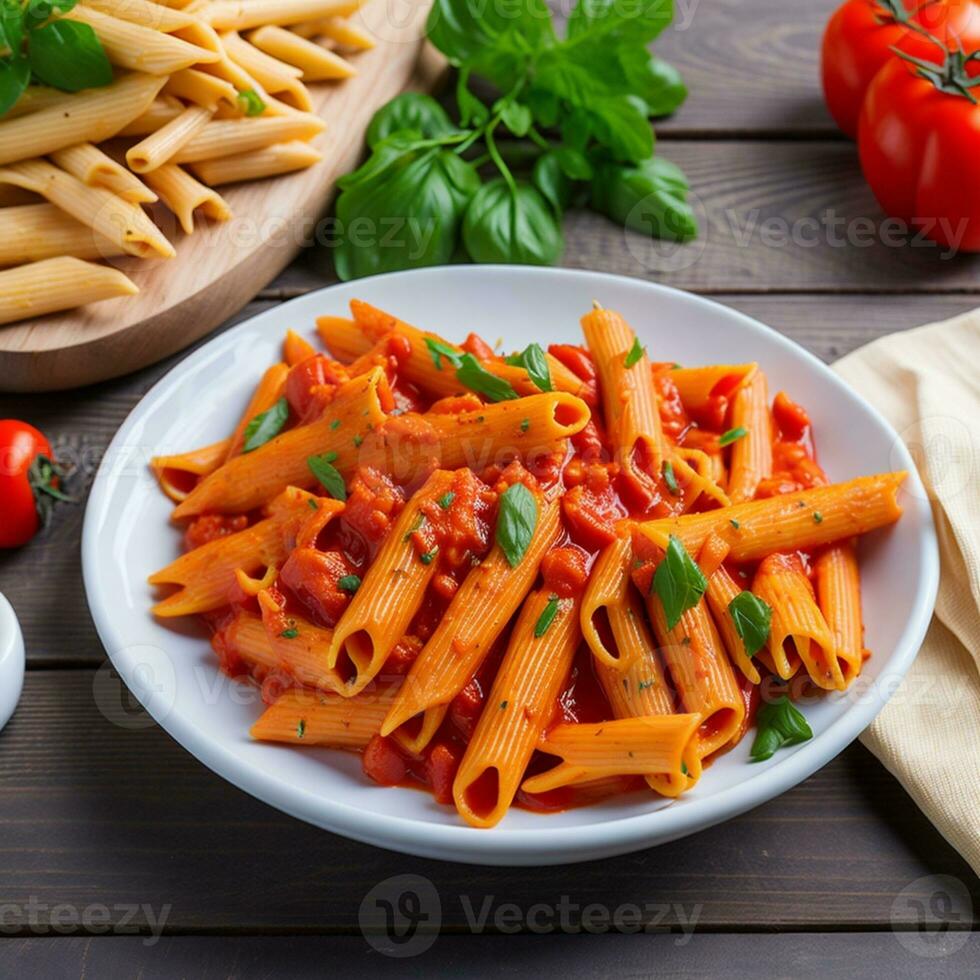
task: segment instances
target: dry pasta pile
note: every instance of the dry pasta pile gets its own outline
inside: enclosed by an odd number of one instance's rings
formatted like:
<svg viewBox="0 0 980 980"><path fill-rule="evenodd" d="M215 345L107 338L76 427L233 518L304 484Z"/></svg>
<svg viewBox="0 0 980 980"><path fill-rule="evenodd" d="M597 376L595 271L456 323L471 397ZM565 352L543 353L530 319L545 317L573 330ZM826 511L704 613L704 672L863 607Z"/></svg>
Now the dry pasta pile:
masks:
<svg viewBox="0 0 980 980"><path fill-rule="evenodd" d="M0 120L0 325L139 291L123 272L90 260L125 255L146 259L172 258L175 248L142 207L159 200L173 212L185 234L193 234L196 215L220 222L231 217L231 208L214 188L231 183L274 176L306 168L322 159L312 142L325 126L315 112L306 83L343 80L356 72L343 54L372 47L372 38L348 20L363 0L84 0L63 16L91 26L114 68L115 79L109 86L70 93L32 85Z"/></svg>
<svg viewBox="0 0 980 980"><path fill-rule="evenodd" d="M586 344L537 345L504 358L474 333L457 345L355 299L351 318L324 316L318 326L329 356L290 332L281 361L268 368L230 437L185 455L157 458L152 465L185 530L186 553L149 580L170 592L153 608L157 617L203 616L224 671L260 686L268 706L251 731L256 740L359 750L365 775L383 785L423 784L474 827L492 827L513 805L554 810L635 789L676 798L696 785L705 766L756 728L750 755L761 761L813 734L794 700L853 684L865 659L856 536L897 521L902 473L885 473L831 485L815 460L809 417L782 391L770 400L767 377L756 363L691 367L653 362L621 315L597 308L581 318Z"/></svg>

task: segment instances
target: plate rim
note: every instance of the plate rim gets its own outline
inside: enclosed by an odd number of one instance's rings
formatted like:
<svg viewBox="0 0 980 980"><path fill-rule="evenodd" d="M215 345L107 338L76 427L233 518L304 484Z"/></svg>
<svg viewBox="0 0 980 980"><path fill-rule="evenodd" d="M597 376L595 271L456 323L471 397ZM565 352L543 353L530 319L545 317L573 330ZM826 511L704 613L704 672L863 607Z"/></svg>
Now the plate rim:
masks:
<svg viewBox="0 0 980 980"><path fill-rule="evenodd" d="M109 443L93 481L85 513L81 543L83 580L88 607L110 662L152 718L186 750L222 778L274 808L319 827L368 844L417 856L485 865L540 866L566 864L619 855L678 839L736 816L779 795L806 779L851 744L879 713L897 685L872 685L867 697L852 704L830 727L777 763L697 803L695 810L667 807L641 814L601 820L584 826L485 831L463 825L448 825L361 810L349 803L325 799L238 758L228 746L202 735L176 706L163 704L163 696L134 682L133 665L122 656L127 641L118 634L99 584L97 526L113 487L112 461L133 427L168 393L173 377L209 357L214 346L253 328L257 321L278 319L287 310L351 285L340 281L274 306L208 339L164 374L135 405ZM433 267L372 276L356 281L367 289L377 280L450 275L577 278L618 284L676 298L738 320L751 331L805 358L829 385L847 391L896 442L899 460L909 472L908 483L919 491L908 499L917 506L923 521L917 544L922 568L914 603L888 662L889 678L902 679L917 655L932 617L939 583L938 543L930 506L910 453L886 418L809 350L763 322L708 297L643 279L590 270L502 265L474 265L454 267Z"/></svg>

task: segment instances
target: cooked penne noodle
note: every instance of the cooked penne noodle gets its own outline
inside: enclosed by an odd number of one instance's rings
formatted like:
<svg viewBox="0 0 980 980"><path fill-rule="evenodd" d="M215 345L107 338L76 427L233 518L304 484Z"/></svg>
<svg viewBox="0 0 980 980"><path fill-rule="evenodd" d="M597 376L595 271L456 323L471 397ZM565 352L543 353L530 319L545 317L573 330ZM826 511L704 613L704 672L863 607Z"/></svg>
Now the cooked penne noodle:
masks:
<svg viewBox="0 0 980 980"><path fill-rule="evenodd" d="M145 74L133 74L120 78L109 87L85 91L72 97L71 102L58 102L21 117L10 119L0 119L0 165L43 155L84 142L98 143L115 135L148 110L165 82L166 78Z"/></svg>
<svg viewBox="0 0 980 980"><path fill-rule="evenodd" d="M255 151L244 157L221 157L192 164L193 171L208 185L219 186L249 180L263 179L305 169L321 161L323 155L307 143L297 140L286 143L275 144Z"/></svg>
<svg viewBox="0 0 980 980"><path fill-rule="evenodd" d="M837 655L836 644L817 603L809 580L796 559L777 553L763 559L753 580L752 591L772 608L771 630L767 646L778 675L785 680L794 675L801 661L814 684L823 689L840 690L845 686ZM787 649L786 642L792 640L793 648Z"/></svg>
<svg viewBox="0 0 980 980"><path fill-rule="evenodd" d="M258 741L279 742L353 750L362 750L377 732L391 696L398 684L390 685L375 692L365 692L353 698L346 698L334 694L297 689L286 691L267 709L251 728L250 735Z"/></svg>
<svg viewBox="0 0 980 980"><path fill-rule="evenodd" d="M154 100L146 111L127 125L120 129L116 135L120 137L143 137L156 131L180 115L184 107L176 98L166 95Z"/></svg>
<svg viewBox="0 0 980 980"><path fill-rule="evenodd" d="M266 55L299 69L303 80L309 82L348 78L356 74L354 67L342 57L327 49L278 26L268 25L249 33L248 41Z"/></svg>
<svg viewBox="0 0 980 980"><path fill-rule="evenodd" d="M349 16L359 8L363 0L217 0L202 11L212 26L219 30L244 30L269 24L286 26L333 16Z"/></svg>
<svg viewBox="0 0 980 980"><path fill-rule="evenodd" d="M71 256L46 259L0 272L0 324L10 323L28 317L38 316L116 297L136 294L139 289L124 275L115 269L82 261Z"/></svg>
<svg viewBox="0 0 980 980"><path fill-rule="evenodd" d="M607 428L617 461L632 482L640 484L659 479L663 467L670 454L663 432L649 358L642 348L635 358L632 353L639 342L634 332L620 315L597 307L581 318L581 326L599 375L600 389Z"/></svg>
<svg viewBox="0 0 980 980"><path fill-rule="evenodd" d="M812 548L868 532L895 522L903 513L897 501L898 491L907 474L901 471L859 478L850 481L739 504L727 509L639 523L639 530L658 546L666 548L670 535L677 536L690 554L696 554L710 534L716 534L728 544L733 559L742 561L760 559L773 552Z"/></svg>
<svg viewBox="0 0 980 980"><path fill-rule="evenodd" d="M816 559L814 569L816 575L818 604L833 637L835 650L845 686L850 684L860 673L863 666L864 656L860 581L855 542L845 541L827 547Z"/></svg>
<svg viewBox="0 0 980 980"><path fill-rule="evenodd" d="M125 152L128 166L138 173L144 173L155 170L170 160L191 138L208 124L212 117L212 112L200 106L189 106L176 118Z"/></svg>
<svg viewBox="0 0 980 980"><path fill-rule="evenodd" d="M772 428L768 403L768 390L765 374L761 371L756 371L751 380L737 391L733 400L731 418L732 428L744 429L746 434L732 443L728 491L732 503L736 504L753 498L760 481L772 474Z"/></svg>
<svg viewBox="0 0 980 980"><path fill-rule="evenodd" d="M250 573L282 563L292 549L298 523L311 518L310 501L315 505L317 517L328 519L344 511L344 503L328 498L318 498L291 487L269 505L269 516L243 530L222 536L188 552L169 565L150 576L148 580L151 585L177 585L181 588L156 604L152 611L160 617L174 617L213 610L228 603L238 570Z"/></svg>
<svg viewBox="0 0 980 980"><path fill-rule="evenodd" d="M316 481L308 465L309 457L335 451L338 455L334 464L341 473L350 474L359 463L359 455L353 440L356 435L363 436L385 419L377 393L384 374L377 370L343 385L323 417L314 423L289 430L249 453L235 457L203 480L174 511L174 518L178 520L209 511L224 513L243 513L258 507L290 485L305 488L313 486Z"/></svg>
<svg viewBox="0 0 980 980"><path fill-rule="evenodd" d="M313 346L304 338L291 329L288 330L283 342L283 357L287 365L293 366L311 357L315 356L316 352Z"/></svg>
<svg viewBox="0 0 980 980"><path fill-rule="evenodd" d="M126 253L144 258L155 257L171 258L175 253L172 245L139 207L123 200L104 188L88 186L76 178L43 160L30 160L0 168L0 182L8 182L37 193L99 234L122 248Z"/></svg>
<svg viewBox="0 0 980 980"><path fill-rule="evenodd" d="M688 368L676 367L670 371L670 378L676 387L684 406L689 412L698 413L704 412L708 407L712 396L722 389L726 398L730 399L738 390L752 379L758 369L758 365L754 363L730 365L713 365Z"/></svg>
<svg viewBox="0 0 980 980"><path fill-rule="evenodd" d="M745 705L717 630L703 599L683 613L673 629L668 629L661 598L655 593L647 597L647 610L665 663L684 709L697 714L700 719L698 730L698 751L703 760L729 743L740 727L745 713Z"/></svg>
<svg viewBox="0 0 980 980"><path fill-rule="evenodd" d="M724 566L720 566L708 576L708 584L706 597L714 622L722 639L725 648L732 662L751 683L758 684L762 681L758 670L746 650L745 644L738 632L729 609L731 602L744 590L740 588Z"/></svg>
<svg viewBox="0 0 980 980"><path fill-rule="evenodd" d="M194 215L198 210L213 221L225 221L231 218L232 212L226 201L215 191L201 183L176 164L166 163L144 174L146 180L167 206L177 217L184 232L189 235L195 230Z"/></svg>
<svg viewBox="0 0 980 980"><path fill-rule="evenodd" d="M529 594L513 628L507 649L486 701L486 707L469 742L453 784L453 795L458 812L469 825L484 828L495 826L506 814L521 784L525 771L568 675L580 640L578 621L578 601L569 598L559 601L554 617L546 631L540 633L537 626L555 598L550 589L543 588Z"/></svg>
<svg viewBox="0 0 980 980"><path fill-rule="evenodd" d="M97 234L50 203L43 203L0 208L0 268L62 256L68 256L80 259L99 259L123 254L122 247Z"/></svg>
<svg viewBox="0 0 980 980"><path fill-rule="evenodd" d="M83 143L56 151L50 155L54 163L89 186L101 187L134 204L155 202L158 198L156 194L125 168L92 144Z"/></svg>
<svg viewBox="0 0 980 980"><path fill-rule="evenodd" d="M688 758L693 760L699 721L698 715L693 713L623 719L592 724L561 724L554 727L540 743L541 751L561 758L562 762L553 768L524 781L522 788L526 793L541 793L569 785L615 775L658 773L677 781L683 780Z"/></svg>
<svg viewBox="0 0 980 980"><path fill-rule="evenodd" d="M605 547L595 562L581 606L581 627L583 636L597 662L613 670L627 671L641 654L642 645L632 641L637 638L628 627L633 610L629 602L630 585L629 568L633 555L629 536L624 530L615 541ZM614 647L607 643L603 636L617 640ZM621 642L617 633L630 637L627 642Z"/></svg>
<svg viewBox="0 0 980 980"><path fill-rule="evenodd" d="M369 50L375 46L375 39L366 31L360 28L341 17L331 17L319 22L314 25L312 33L297 32L300 36L309 37L320 35L333 41L342 47L354 50Z"/></svg>
<svg viewBox="0 0 980 980"><path fill-rule="evenodd" d="M253 418L269 409L281 397L289 370L288 365L280 362L269 367L264 373L234 431L228 442L227 450L224 457L224 462L241 453L248 424Z"/></svg>
<svg viewBox="0 0 980 980"><path fill-rule="evenodd" d="M441 622L418 656L383 726L382 734L390 734L420 714L425 713L421 728L422 738L416 738L414 749L419 752L441 722L446 706L476 673L494 643L533 585L540 563L557 538L560 527L558 502L547 503L538 491L535 496L539 516L531 543L519 564L512 568L500 546L495 545L483 561L466 576L453 598Z"/></svg>
<svg viewBox="0 0 980 980"><path fill-rule="evenodd" d="M451 489L454 473L437 469L408 503L395 523L359 588L337 624L327 656L327 663L349 677L347 691L351 696L364 689L378 674L392 650L406 632L412 619L422 604L429 582L437 570L435 561L421 561L412 538L413 529L422 521L424 503L436 501Z"/></svg>
<svg viewBox="0 0 980 980"><path fill-rule="evenodd" d="M226 439L201 448L180 454L153 457L149 465L164 493L173 501L178 502L185 500L189 492L188 484L193 485L197 478L205 476L217 469L227 458L231 440Z"/></svg>

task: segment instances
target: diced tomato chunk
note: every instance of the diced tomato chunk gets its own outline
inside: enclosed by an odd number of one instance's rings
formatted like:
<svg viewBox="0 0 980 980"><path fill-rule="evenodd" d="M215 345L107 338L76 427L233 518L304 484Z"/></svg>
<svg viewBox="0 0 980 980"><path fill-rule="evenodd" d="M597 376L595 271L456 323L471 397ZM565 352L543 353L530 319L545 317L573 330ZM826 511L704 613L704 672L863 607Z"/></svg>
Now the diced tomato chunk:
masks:
<svg viewBox="0 0 980 980"><path fill-rule="evenodd" d="M595 382L597 375L595 366L591 356L587 350L581 346L564 344L551 344L547 351L584 382Z"/></svg>
<svg viewBox="0 0 980 980"><path fill-rule="evenodd" d="M184 537L184 542L186 550L192 550L210 542L245 529L248 525L248 518L244 515L205 514L197 518L187 527Z"/></svg>
<svg viewBox="0 0 980 980"><path fill-rule="evenodd" d="M382 786L395 786L404 782L407 775L406 763L391 739L375 734L366 747L362 759L362 765L364 774Z"/></svg>
<svg viewBox="0 0 980 980"><path fill-rule="evenodd" d="M279 573L280 580L310 612L316 621L328 627L334 626L349 603L350 593L340 589L337 584L341 578L356 572L355 566L339 551L322 552L313 548L297 548L287 558Z"/></svg>
<svg viewBox="0 0 980 980"><path fill-rule="evenodd" d="M331 401L336 387L350 379L348 373L343 365L323 354L317 354L300 362L291 368L285 382L285 395L292 411L301 424L314 420L321 414L325 406Z"/></svg>
<svg viewBox="0 0 980 980"><path fill-rule="evenodd" d="M470 738L474 731L483 707L485 696L483 688L478 678L474 677L467 684L450 703L449 714L450 720L464 737Z"/></svg>
<svg viewBox="0 0 980 980"><path fill-rule="evenodd" d="M471 332L461 346L463 350L471 354L479 360L491 360L498 359L494 349L475 333Z"/></svg>
<svg viewBox="0 0 980 980"><path fill-rule="evenodd" d="M347 527L356 532L368 543L372 552L379 544L404 505L404 493L388 476L370 466L359 470L350 484L346 506L340 521Z"/></svg>
<svg viewBox="0 0 980 980"><path fill-rule="evenodd" d="M773 417L784 440L797 442L803 439L811 424L808 415L803 407L791 400L785 392L781 391L775 397L773 404Z"/></svg>
<svg viewBox="0 0 980 980"><path fill-rule="evenodd" d="M443 741L438 741L431 746L427 753L425 763L425 779L430 787L437 802L443 804L451 804L453 800L452 786L461 760L461 754L459 749Z"/></svg>
<svg viewBox="0 0 980 980"><path fill-rule="evenodd" d="M577 547L569 546L554 549L547 554L542 561L541 572L545 588L549 589L561 598L569 598L581 593L588 579L587 560L586 553Z"/></svg>

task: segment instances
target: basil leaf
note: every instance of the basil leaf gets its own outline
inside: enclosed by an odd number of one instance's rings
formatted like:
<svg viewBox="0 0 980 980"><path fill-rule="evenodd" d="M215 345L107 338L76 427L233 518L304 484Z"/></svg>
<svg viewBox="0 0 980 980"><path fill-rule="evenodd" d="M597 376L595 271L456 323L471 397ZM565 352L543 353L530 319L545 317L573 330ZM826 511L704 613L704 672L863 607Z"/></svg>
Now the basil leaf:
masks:
<svg viewBox="0 0 980 980"><path fill-rule="evenodd" d="M525 56L554 39L554 31L550 14L544 0L524 0L519 4L488 3L483 0L435 0L427 19L426 32L429 40L454 64L478 63L491 80L498 80L486 71L499 66L501 61L509 55L516 60L524 52ZM501 85L501 89L513 87Z"/></svg>
<svg viewBox="0 0 980 980"><path fill-rule="evenodd" d="M592 165L586 156L578 149L567 146L559 146L554 152L566 176L572 180L588 180L592 178L594 171Z"/></svg>
<svg viewBox="0 0 980 980"><path fill-rule="evenodd" d="M539 344L533 342L521 353L507 358L506 363L524 368L532 382L543 392L548 392L553 390L549 367L545 353Z"/></svg>
<svg viewBox="0 0 980 980"><path fill-rule="evenodd" d="M653 152L653 133L647 118L647 106L634 95L617 95L594 100L590 106L595 138L607 148L616 159L626 162L639 162L650 158Z"/></svg>
<svg viewBox="0 0 980 980"><path fill-rule="evenodd" d="M644 47L633 45L623 45L618 54L620 62L631 91L645 102L649 116L666 116L676 111L687 97L687 89L677 69L649 53Z"/></svg>
<svg viewBox="0 0 980 980"><path fill-rule="evenodd" d="M619 0L579 0L569 18L567 33L569 38L581 38L587 35L597 39L612 39L633 41L645 44L655 39L670 23L673 17L673 0L637 0L631 3L624 3Z"/></svg>
<svg viewBox="0 0 980 980"><path fill-rule="evenodd" d="M289 405L286 397L281 397L273 406L251 419L247 425L244 434L243 453L248 453L262 446L273 438L281 431L289 417Z"/></svg>
<svg viewBox="0 0 980 980"><path fill-rule="evenodd" d="M753 743L750 754L753 761L766 761L780 748L801 743L810 739L814 735L804 716L785 694L778 698L761 706L757 714L758 733Z"/></svg>
<svg viewBox="0 0 980 980"><path fill-rule="evenodd" d="M719 437L719 445L723 447L728 445L747 435L748 431L743 427L739 426L728 430Z"/></svg>
<svg viewBox="0 0 980 980"><path fill-rule="evenodd" d="M475 194L467 207L462 227L463 242L470 257L477 262L552 265L560 256L564 245L561 231L547 202L540 192L530 184L519 182L513 187L501 177L483 185Z"/></svg>
<svg viewBox="0 0 980 980"><path fill-rule="evenodd" d="M0 62L0 118L19 101L30 81L30 66L26 58L20 57Z"/></svg>
<svg viewBox="0 0 980 980"><path fill-rule="evenodd" d="M744 644L747 655L751 658L764 646L770 633L772 610L768 604L750 591L743 591L732 599L727 607L736 629Z"/></svg>
<svg viewBox="0 0 980 980"><path fill-rule="evenodd" d="M242 110L246 117L254 117L261 116L267 108L266 104L254 89L249 89L238 92L237 100Z"/></svg>
<svg viewBox="0 0 980 980"><path fill-rule="evenodd" d="M424 340L437 370L442 370L441 358L445 358L454 369L461 367L461 352L436 338L426 336Z"/></svg>
<svg viewBox="0 0 980 980"><path fill-rule="evenodd" d="M345 483L341 474L333 465L333 461L337 458L335 453L328 453L318 456L310 456L307 460L308 467L315 477L333 498L345 502L347 498Z"/></svg>
<svg viewBox="0 0 980 980"><path fill-rule="evenodd" d="M620 224L653 237L681 242L687 241L697 236L697 223L692 209L687 202L687 181L680 169L662 158L655 157L630 167L607 162L597 168L592 184L592 207Z"/></svg>
<svg viewBox="0 0 980 980"><path fill-rule="evenodd" d="M644 349L640 344L638 337L634 337L634 342L626 356L624 362L624 366L628 369L634 366L644 355Z"/></svg>
<svg viewBox="0 0 980 980"><path fill-rule="evenodd" d="M439 138L458 131L441 105L430 96L414 92L406 92L396 97L376 111L370 122L366 135L366 141L369 148L373 149L383 140L395 132L406 130L416 131L426 138Z"/></svg>
<svg viewBox="0 0 980 980"><path fill-rule="evenodd" d="M533 632L534 638L539 638L543 636L552 624L557 614L559 607L559 598L555 595L551 595L536 624Z"/></svg>
<svg viewBox="0 0 980 980"><path fill-rule="evenodd" d="M465 387L488 398L491 402L496 402L518 398L517 394L509 382L487 371L472 354L466 353L460 357L460 363L456 371L456 377Z"/></svg>
<svg viewBox="0 0 980 980"><path fill-rule="evenodd" d="M67 20L57 20L31 31L29 39L29 55L31 70L41 81L63 91L72 92L109 85L113 80L113 71L108 58L94 31L88 24Z"/></svg>
<svg viewBox="0 0 980 980"><path fill-rule="evenodd" d="M532 539L538 520L538 506L534 495L523 483L515 483L509 487L500 495L495 537L511 567L516 567L522 559Z"/></svg>
<svg viewBox="0 0 980 980"><path fill-rule="evenodd" d="M25 14L20 0L0 0L0 49L7 48L13 57L20 53L25 33L24 18Z"/></svg>
<svg viewBox="0 0 980 980"><path fill-rule="evenodd" d="M515 101L510 101L503 104L501 108L501 120L506 128L516 137L524 137L530 129L533 122L532 112L527 106Z"/></svg>
<svg viewBox="0 0 980 980"><path fill-rule="evenodd" d="M340 279L348 280L376 273L450 263L456 251L459 231L465 209L481 184L475 169L453 152L426 144L417 133L406 131L393 134L378 144L366 164L337 183L341 190L336 206L340 240L334 249L335 268Z"/></svg>
<svg viewBox="0 0 980 980"><path fill-rule="evenodd" d="M560 216L571 201L572 186L561 165L557 153L553 152L543 153L536 161L532 170L531 180L533 184L553 208L556 216Z"/></svg>
<svg viewBox="0 0 980 980"><path fill-rule="evenodd" d="M696 606L701 599L707 587L707 580L697 565L690 557L680 539L671 534L664 558L657 567L653 578L652 589L659 597L663 605L668 629L674 629L684 612Z"/></svg>
<svg viewBox="0 0 980 980"><path fill-rule="evenodd" d="M477 126L482 126L489 120L489 111L484 103L471 92L468 87L468 81L470 74L470 69L462 67L457 80L456 95L457 107L459 112L461 125L465 127L472 125Z"/></svg>
<svg viewBox="0 0 980 980"><path fill-rule="evenodd" d="M77 0L32 0L27 5L23 15L23 21L26 29L31 30L48 21L55 11L62 13L67 13L76 6Z"/></svg>

